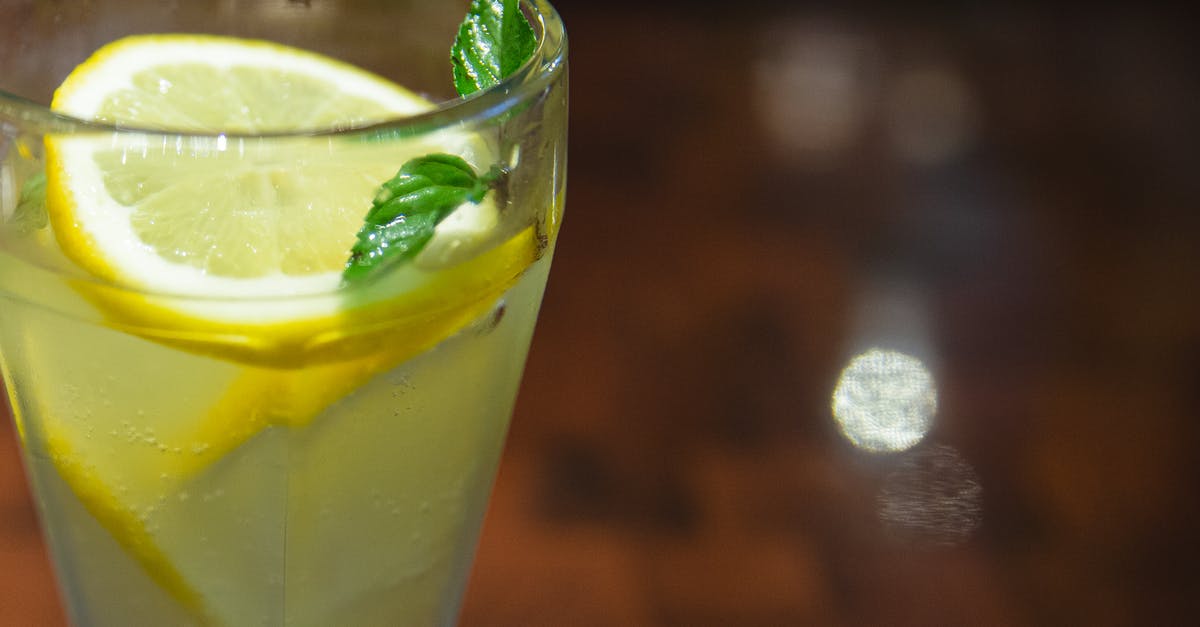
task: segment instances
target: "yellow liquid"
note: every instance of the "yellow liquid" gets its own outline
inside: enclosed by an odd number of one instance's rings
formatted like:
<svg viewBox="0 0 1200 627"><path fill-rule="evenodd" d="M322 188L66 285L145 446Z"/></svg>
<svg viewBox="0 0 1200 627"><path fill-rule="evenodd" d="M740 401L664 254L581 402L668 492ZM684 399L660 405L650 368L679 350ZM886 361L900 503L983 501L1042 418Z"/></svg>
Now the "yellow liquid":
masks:
<svg viewBox="0 0 1200 627"><path fill-rule="evenodd" d="M239 381L273 381L272 393L302 395L355 364L328 364L274 371L180 350L111 328L67 286L29 277L18 263L0 253L0 339L6 380L36 498L71 618L77 625L448 625L454 622L511 412L550 262L548 251L481 318L431 349L398 365L375 360L346 393L310 408L314 414L295 424L273 424L252 432L233 449L219 456L205 455L212 443L196 438L215 411L239 411L219 403ZM225 424L255 424L262 416L223 415Z"/></svg>

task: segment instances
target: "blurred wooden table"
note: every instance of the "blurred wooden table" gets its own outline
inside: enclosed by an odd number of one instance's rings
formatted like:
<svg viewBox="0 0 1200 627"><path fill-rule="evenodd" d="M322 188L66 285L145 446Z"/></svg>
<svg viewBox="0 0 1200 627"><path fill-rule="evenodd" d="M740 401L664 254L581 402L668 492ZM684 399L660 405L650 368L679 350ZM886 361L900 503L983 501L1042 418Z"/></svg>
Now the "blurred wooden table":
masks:
<svg viewBox="0 0 1200 627"><path fill-rule="evenodd" d="M1200 612L1200 511L1196 448L1200 441L1200 122L1196 30L1180 15L1130 7L1059 13L996 7L953 13L790 8L788 3L615 4L560 2L572 39L572 146L567 222L463 617L465 626L1092 625L1185 625ZM831 395L847 362L874 346L922 359L939 398L930 430L913 448L881 455L854 447L831 415ZM0 625L54 625L62 622L8 424L0 427Z"/></svg>

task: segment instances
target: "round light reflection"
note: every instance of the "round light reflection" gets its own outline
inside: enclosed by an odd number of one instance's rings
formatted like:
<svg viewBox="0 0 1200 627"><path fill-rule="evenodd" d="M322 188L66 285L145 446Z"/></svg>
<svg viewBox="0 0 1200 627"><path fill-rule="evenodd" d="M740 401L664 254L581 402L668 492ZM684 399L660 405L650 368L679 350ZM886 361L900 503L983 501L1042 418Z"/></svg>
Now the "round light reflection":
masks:
<svg viewBox="0 0 1200 627"><path fill-rule="evenodd" d="M901 352L873 349L854 358L842 372L832 396L832 412L844 436L857 447L872 452L893 452L906 450L917 444L930 429L936 408L936 392L933 378L921 360Z"/></svg>

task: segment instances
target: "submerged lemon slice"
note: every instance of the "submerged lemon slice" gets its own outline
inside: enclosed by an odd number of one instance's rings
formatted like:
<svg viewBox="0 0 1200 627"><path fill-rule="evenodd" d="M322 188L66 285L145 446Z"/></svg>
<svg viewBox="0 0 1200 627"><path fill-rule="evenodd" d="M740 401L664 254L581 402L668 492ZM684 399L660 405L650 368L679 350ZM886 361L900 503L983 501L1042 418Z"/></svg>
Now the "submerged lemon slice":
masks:
<svg viewBox="0 0 1200 627"><path fill-rule="evenodd" d="M78 499L159 585L185 607L208 619L234 611L213 606L218 576L204 573L186 557L192 547L164 540L136 514L163 491L195 480L232 452L272 428L302 428L329 406L386 369L439 343L485 313L540 252L532 227L491 246L480 246L496 228L499 212L489 201L453 213L428 246L429 256L359 289L338 289L342 267L376 189L408 159L432 152L453 152L479 167L492 159L481 141L469 134L444 132L395 141L315 134L256 140L250 134L358 126L427 110L430 104L403 88L336 60L274 44L209 36L158 35L130 37L107 45L77 68L56 92L52 108L65 114L137 128L170 129L170 133L94 133L46 137L47 213L61 251L95 278L75 280L74 287L106 316L109 326L176 348L220 360L238 373L201 410L173 419L172 447L133 456L99 447L73 419L46 418L44 439L48 454Z"/></svg>

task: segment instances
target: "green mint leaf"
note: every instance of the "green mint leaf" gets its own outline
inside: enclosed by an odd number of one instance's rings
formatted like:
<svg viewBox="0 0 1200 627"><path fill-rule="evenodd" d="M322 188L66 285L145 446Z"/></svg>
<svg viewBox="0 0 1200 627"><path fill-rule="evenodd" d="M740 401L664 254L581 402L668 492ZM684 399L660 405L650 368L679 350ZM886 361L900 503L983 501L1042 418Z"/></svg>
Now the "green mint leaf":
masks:
<svg viewBox="0 0 1200 627"><path fill-rule="evenodd" d="M360 230L343 274L344 282L357 282L377 275L416 256L432 238L437 225L464 202L480 203L505 169L495 164L486 174L479 175L460 157L444 154L431 154L405 162L396 176L381 186ZM454 84L461 97L498 84L529 60L536 46L536 35L519 7L519 0L472 0L451 50Z"/></svg>
<svg viewBox="0 0 1200 627"><path fill-rule="evenodd" d="M451 52L455 87L460 95L464 96L497 84L522 66L532 55L536 45L536 36L531 26L519 7L519 0L472 0L467 16L461 25Z"/></svg>
<svg viewBox="0 0 1200 627"><path fill-rule="evenodd" d="M360 230L343 274L344 281L355 282L377 275L398 264L415 257L433 236L436 225L464 202L480 203L502 171L495 167L480 177L463 158L445 154L432 154L408 160L396 175L381 186Z"/></svg>

